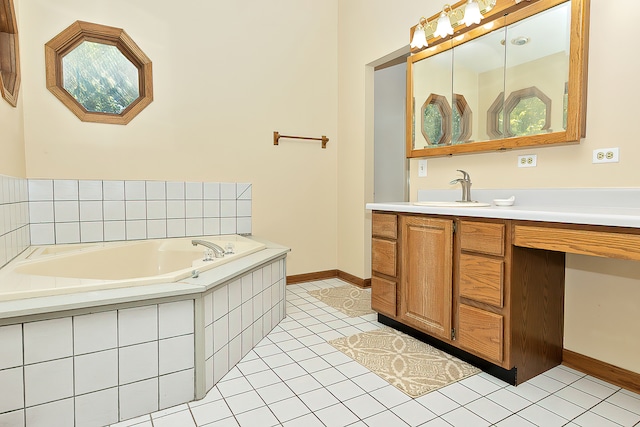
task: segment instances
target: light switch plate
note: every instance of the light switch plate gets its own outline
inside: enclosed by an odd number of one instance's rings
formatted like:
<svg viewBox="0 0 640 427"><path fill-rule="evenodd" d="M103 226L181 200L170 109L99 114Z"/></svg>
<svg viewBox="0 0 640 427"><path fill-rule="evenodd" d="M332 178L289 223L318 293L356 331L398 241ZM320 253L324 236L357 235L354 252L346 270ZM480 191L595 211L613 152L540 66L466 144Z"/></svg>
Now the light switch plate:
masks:
<svg viewBox="0 0 640 427"><path fill-rule="evenodd" d="M419 159L418 162L418 177L426 177L427 175L427 159Z"/></svg>

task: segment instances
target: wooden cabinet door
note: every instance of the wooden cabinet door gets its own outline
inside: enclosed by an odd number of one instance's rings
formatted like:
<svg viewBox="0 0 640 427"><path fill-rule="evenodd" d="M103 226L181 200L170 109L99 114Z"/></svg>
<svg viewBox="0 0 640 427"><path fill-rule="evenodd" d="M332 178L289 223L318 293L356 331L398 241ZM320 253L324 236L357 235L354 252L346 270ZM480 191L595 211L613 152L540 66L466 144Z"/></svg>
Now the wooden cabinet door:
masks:
<svg viewBox="0 0 640 427"><path fill-rule="evenodd" d="M426 217L402 215L400 219L401 223L401 254L402 260L399 317L408 325L438 337L449 340L451 335L452 279L453 222L449 220L437 219Z"/></svg>

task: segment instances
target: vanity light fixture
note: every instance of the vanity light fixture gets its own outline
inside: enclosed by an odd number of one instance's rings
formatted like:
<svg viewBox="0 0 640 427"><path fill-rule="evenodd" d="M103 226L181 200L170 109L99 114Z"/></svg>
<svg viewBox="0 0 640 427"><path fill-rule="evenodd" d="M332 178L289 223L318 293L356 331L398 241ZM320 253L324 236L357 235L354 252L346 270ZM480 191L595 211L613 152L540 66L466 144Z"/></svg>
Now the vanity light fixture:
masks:
<svg viewBox="0 0 640 427"><path fill-rule="evenodd" d="M425 24L427 24L427 20L423 17L421 17L418 24L415 29L414 34L410 46L412 48L418 48L420 49L428 46L425 30Z"/></svg>
<svg viewBox="0 0 640 427"><path fill-rule="evenodd" d="M440 37L444 38L448 35L453 35L453 28L451 24L450 18L449 16L452 11L450 4L445 4L442 9L440 16L437 21L437 27L434 33L434 37ZM447 7L449 10L447 13Z"/></svg>
<svg viewBox="0 0 640 427"><path fill-rule="evenodd" d="M467 5L466 3L464 17L463 21L467 27L471 26L473 24L479 24L484 16L480 13L480 8L477 0L468 0Z"/></svg>

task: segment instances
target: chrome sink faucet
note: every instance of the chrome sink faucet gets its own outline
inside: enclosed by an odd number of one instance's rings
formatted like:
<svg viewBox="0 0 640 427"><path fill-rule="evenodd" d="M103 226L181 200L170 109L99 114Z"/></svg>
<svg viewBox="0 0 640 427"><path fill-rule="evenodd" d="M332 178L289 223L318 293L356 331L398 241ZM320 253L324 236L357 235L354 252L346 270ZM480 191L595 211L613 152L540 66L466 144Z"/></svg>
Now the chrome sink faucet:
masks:
<svg viewBox="0 0 640 427"><path fill-rule="evenodd" d="M463 174L463 178L458 178L451 181L450 184L455 184L460 183L462 187L462 197L461 202L471 202L471 198L470 193L472 183L471 182L470 176L466 171L462 170L456 170Z"/></svg>
<svg viewBox="0 0 640 427"><path fill-rule="evenodd" d="M224 249L222 248L218 245L214 243L208 241L202 240L192 240L191 242L193 246L201 245L206 247L210 249L214 252L215 256L215 258L220 258L224 257L225 253Z"/></svg>

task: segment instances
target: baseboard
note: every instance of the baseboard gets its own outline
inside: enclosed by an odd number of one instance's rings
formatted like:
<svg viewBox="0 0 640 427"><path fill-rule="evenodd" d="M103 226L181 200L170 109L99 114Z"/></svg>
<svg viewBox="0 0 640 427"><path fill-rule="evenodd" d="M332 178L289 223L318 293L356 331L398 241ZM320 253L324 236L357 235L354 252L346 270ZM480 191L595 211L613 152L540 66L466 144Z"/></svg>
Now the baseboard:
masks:
<svg viewBox="0 0 640 427"><path fill-rule="evenodd" d="M569 367L636 393L640 393L640 374L607 363L563 348L563 364Z"/></svg>
<svg viewBox="0 0 640 427"><path fill-rule="evenodd" d="M345 272L338 270L326 270L324 271L287 276L287 284L294 284L312 281L334 278L338 278L356 286L364 288L367 288L371 286L371 279L363 279Z"/></svg>

